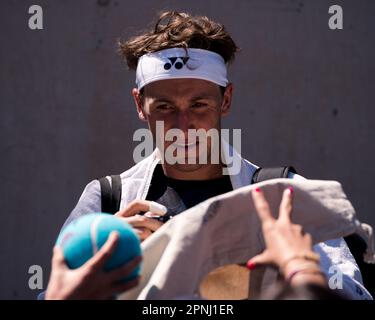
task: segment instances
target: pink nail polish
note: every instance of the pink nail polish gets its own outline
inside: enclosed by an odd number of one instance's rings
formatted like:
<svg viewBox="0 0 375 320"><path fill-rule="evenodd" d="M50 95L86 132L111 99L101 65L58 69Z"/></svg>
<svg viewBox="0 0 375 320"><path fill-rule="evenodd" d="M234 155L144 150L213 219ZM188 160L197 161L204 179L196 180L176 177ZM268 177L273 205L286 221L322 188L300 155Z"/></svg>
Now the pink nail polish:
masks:
<svg viewBox="0 0 375 320"><path fill-rule="evenodd" d="M289 187L288 190L289 190L289 194L292 195L293 195L293 187Z"/></svg>
<svg viewBox="0 0 375 320"><path fill-rule="evenodd" d="M247 263L247 268L250 270L254 270L256 266L255 262L254 264L250 259Z"/></svg>
<svg viewBox="0 0 375 320"><path fill-rule="evenodd" d="M261 193L260 187L259 189L258 187L254 190L259 193L260 191Z"/></svg>

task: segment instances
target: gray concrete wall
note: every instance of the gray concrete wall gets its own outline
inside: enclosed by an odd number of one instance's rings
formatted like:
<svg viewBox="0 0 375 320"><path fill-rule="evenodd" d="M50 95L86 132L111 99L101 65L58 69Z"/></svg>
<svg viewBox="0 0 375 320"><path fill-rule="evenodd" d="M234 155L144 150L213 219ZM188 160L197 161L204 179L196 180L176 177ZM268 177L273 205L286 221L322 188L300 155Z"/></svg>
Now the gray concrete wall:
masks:
<svg viewBox="0 0 375 320"><path fill-rule="evenodd" d="M224 23L242 49L230 71L235 90L232 114L225 120L225 127L243 129L243 155L260 166L292 164L307 178L340 180L362 219L375 226L374 179L375 150L373 125L375 118L375 61L374 28L375 2L370 0L352 1L299 0L173 1L70 0L58 1L1 0L0 5L0 198L1 204L0 227L0 298L33 298L38 292L28 289L29 265L41 265L45 271L44 286L48 279L51 249L61 226L78 199L86 183L97 177L123 171L132 165L132 134L141 124L137 118L130 92L134 82L134 74L128 71L115 52L116 38L129 36L148 25L158 11L171 8L207 15ZM332 4L342 4L344 11L344 30L334 32L328 28L328 7ZM44 31L31 31L28 27L28 7L36 3L43 6L44 12Z"/></svg>

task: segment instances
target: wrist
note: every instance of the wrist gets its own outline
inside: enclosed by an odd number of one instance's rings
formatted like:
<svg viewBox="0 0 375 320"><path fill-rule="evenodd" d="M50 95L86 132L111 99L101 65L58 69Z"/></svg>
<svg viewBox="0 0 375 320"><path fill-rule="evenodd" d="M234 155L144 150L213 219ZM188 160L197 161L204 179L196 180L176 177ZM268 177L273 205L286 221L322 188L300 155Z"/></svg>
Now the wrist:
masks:
<svg viewBox="0 0 375 320"><path fill-rule="evenodd" d="M309 264L312 266L318 266L319 269L320 260L320 256L314 252L309 250L307 251L303 251L292 255L288 258L283 261L280 265L280 271L285 275L292 267L292 269L301 264Z"/></svg>
<svg viewBox="0 0 375 320"><path fill-rule="evenodd" d="M325 274L319 269L305 269L303 270L297 270L288 274L287 282L292 286L296 286L304 284L313 284L321 286L327 286L327 280Z"/></svg>
<svg viewBox="0 0 375 320"><path fill-rule="evenodd" d="M280 269L280 271L285 278L285 280L288 276L288 275L295 271L307 269L312 270L320 270L320 266L318 263L300 258L301 259L293 259L295 260L289 262L283 269Z"/></svg>
<svg viewBox="0 0 375 320"><path fill-rule="evenodd" d="M297 258L299 259L294 259L289 262L286 266L282 273L286 282L288 282L292 286L309 283L313 283L317 285L326 286L327 284L327 280L324 273L322 271L318 262L308 260L301 258Z"/></svg>
<svg viewBox="0 0 375 320"><path fill-rule="evenodd" d="M51 292L51 291L47 289L45 295L45 300L60 300L58 295L54 292Z"/></svg>
<svg viewBox="0 0 375 320"><path fill-rule="evenodd" d="M45 300L66 300L70 298L70 296L68 292L62 288L59 290L56 288L51 289L47 287L47 289L45 295Z"/></svg>

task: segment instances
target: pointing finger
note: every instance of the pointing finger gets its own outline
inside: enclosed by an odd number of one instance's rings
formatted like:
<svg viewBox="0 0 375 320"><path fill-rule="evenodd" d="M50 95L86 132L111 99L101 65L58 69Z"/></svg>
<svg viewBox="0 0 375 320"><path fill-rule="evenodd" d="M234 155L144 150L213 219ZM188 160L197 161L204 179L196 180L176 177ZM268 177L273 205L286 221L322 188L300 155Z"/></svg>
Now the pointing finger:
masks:
<svg viewBox="0 0 375 320"><path fill-rule="evenodd" d="M251 192L252 196L252 197L256 211L262 223L263 224L267 222L274 221L274 219L272 216L271 211L269 205L264 196L263 192L258 188L257 188Z"/></svg>
<svg viewBox="0 0 375 320"><path fill-rule="evenodd" d="M292 207L292 199L293 188L291 187L285 190L284 190L280 206L279 211L279 219L284 221L289 222L291 221Z"/></svg>

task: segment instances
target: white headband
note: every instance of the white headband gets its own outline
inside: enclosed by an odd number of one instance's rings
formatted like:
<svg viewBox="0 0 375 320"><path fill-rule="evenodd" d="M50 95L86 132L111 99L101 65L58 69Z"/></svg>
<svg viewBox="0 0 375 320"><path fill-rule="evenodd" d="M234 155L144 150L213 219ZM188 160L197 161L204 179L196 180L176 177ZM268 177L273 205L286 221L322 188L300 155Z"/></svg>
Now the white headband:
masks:
<svg viewBox="0 0 375 320"><path fill-rule="evenodd" d="M188 78L202 79L212 82L221 86L226 87L228 83L227 76L227 70L224 59L220 55L208 50L188 48L187 51L183 48L170 48L141 56L138 62L136 73L136 83L139 90L146 85L156 81L169 79Z"/></svg>

